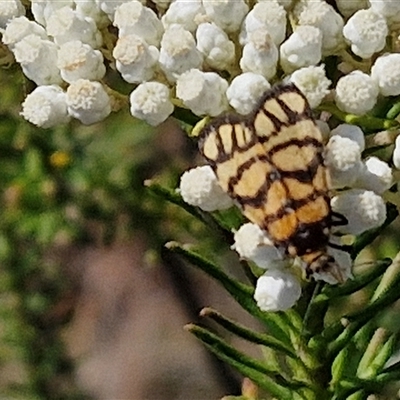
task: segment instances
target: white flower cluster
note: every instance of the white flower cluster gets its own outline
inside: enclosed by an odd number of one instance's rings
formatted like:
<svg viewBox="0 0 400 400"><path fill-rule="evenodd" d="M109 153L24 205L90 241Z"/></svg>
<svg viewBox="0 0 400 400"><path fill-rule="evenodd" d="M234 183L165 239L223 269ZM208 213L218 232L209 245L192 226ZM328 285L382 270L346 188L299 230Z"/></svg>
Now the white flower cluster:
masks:
<svg viewBox="0 0 400 400"><path fill-rule="evenodd" d="M331 98L344 113L363 115L374 108L380 96L400 96L400 54L394 52L400 15L400 1L386 0L336 0L337 11L325 0L261 0L254 2L246 0L154 0L152 9L142 0L95 0L83 2L76 0L31 0L28 14L20 0L0 1L0 26L3 43L7 45L27 77L38 86L23 102L22 116L37 126L49 128L76 118L84 124L96 123L107 117L117 102L113 100L112 90L107 87L107 71L114 68L133 89L129 97L131 115L155 126L166 120L173 112L176 104L187 108L199 116L217 116L231 108L240 114L246 115L254 108L263 92L278 80L295 83L307 98L312 108L318 107L330 93L331 82L326 75L324 63L329 56L337 56L342 77L336 82ZM354 126L342 125L330 132L327 123L319 122L327 142L325 159L331 175L332 187L341 190L332 200L332 209L345 216L350 223L337 229L344 234L358 234L383 223L386 213L385 204L381 196L392 184L392 173L388 164L375 157L363 161L361 155L365 147L363 131ZM288 274L285 264L280 273L270 272L286 263L259 228L244 226L235 233L236 241L234 247L242 257L252 260L267 270L267 275L261 282L275 282ZM201 167L184 173L179 190L184 200L207 211L229 208L233 202L222 192L210 167ZM259 305L265 309L283 309L296 300L299 288L293 275L286 284L276 285L288 292L293 288L293 298L283 306L270 306L259 288ZM393 153L393 164L400 169L400 138ZM349 261L345 259L343 276L348 276ZM322 274L318 279L331 280ZM347 257L335 254L336 259ZM33 15L31 20L24 15Z"/></svg>
<svg viewBox="0 0 400 400"><path fill-rule="evenodd" d="M400 19L400 3L391 1L338 1L337 6L341 14L324 0L300 0L295 2L278 0L259 1L254 4L246 0L157 0L153 8L148 8L142 0L96 0L85 2L74 0L32 0L28 14L20 0L0 2L0 27L3 33L2 41L10 48L26 76L37 84L39 90L34 90L24 102L22 114L26 119L41 127L50 127L67 121L72 116L85 124L97 122L107 117L114 103L106 84L107 68L116 69L125 81L136 86L130 96L131 114L156 126L171 115L175 104L181 104L197 115L217 116L231 107L241 114L247 114L254 106L263 91L270 87L270 82L277 79L277 70L283 70L286 75L285 80L294 82L305 94L312 107L318 107L329 92L330 81L326 76L323 64L325 57L340 54L348 46L356 56L366 59L377 55L370 74L359 71L345 59L342 67L348 72L355 71L340 79L335 90L335 100L339 108L346 112L360 115L372 109L376 103L378 95L391 96L400 94L399 54L382 54L387 39ZM61 89L66 96L51 96ZM117 38L113 37L115 30L109 29L113 25L117 30ZM82 95L86 92L88 97L83 103ZM24 14L34 15L30 21ZM68 85L75 85L73 90L68 90ZM79 92L80 99L73 98Z"/></svg>

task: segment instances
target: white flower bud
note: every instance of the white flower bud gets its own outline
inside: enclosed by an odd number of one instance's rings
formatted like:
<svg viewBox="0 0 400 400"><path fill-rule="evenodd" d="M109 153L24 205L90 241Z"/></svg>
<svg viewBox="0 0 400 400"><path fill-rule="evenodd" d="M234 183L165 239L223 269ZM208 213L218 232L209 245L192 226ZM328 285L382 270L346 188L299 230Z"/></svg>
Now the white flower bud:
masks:
<svg viewBox="0 0 400 400"><path fill-rule="evenodd" d="M161 22L150 8L143 6L140 2L135 0L120 5L116 8L114 19L114 26L118 27L120 37L132 34L138 35L150 45L158 46L164 29Z"/></svg>
<svg viewBox="0 0 400 400"><path fill-rule="evenodd" d="M252 72L264 76L266 79L270 79L274 77L276 73L278 58L278 50L266 28L259 28L259 29L251 33L248 38L248 43L244 46L242 56L240 60L240 66L243 72Z"/></svg>
<svg viewBox="0 0 400 400"><path fill-rule="evenodd" d="M339 194L331 199L332 210L346 217L348 221L347 225L342 226L335 228L342 233L357 235L367 230L378 227L383 224L386 218L386 210L385 203L382 197L371 191L359 189L352 189Z"/></svg>
<svg viewBox="0 0 400 400"><path fill-rule="evenodd" d="M351 49L353 53L364 59L370 58L373 54L382 50L386 43L386 37L388 34L388 28L387 23L384 17L370 8L370 9L357 11L347 22L343 29L343 34L347 40L351 43Z"/></svg>
<svg viewBox="0 0 400 400"><path fill-rule="evenodd" d="M257 225L252 223L245 223L234 233L234 243L230 248L234 250L243 258L251 261L258 265L261 268L269 269L270 268L280 268L284 266L283 255L267 236L265 232Z"/></svg>
<svg viewBox="0 0 400 400"><path fill-rule="evenodd" d="M128 2L131 2L131 0L95 0L95 4L96 3L98 8L106 14L111 21L114 21L114 16L117 8L121 5Z"/></svg>
<svg viewBox="0 0 400 400"><path fill-rule="evenodd" d="M211 67L221 70L229 69L235 58L235 46L233 42L229 40L229 39L225 32L219 27L213 23L203 23L198 26L196 33L197 48L203 55L206 63Z"/></svg>
<svg viewBox="0 0 400 400"><path fill-rule="evenodd" d="M242 26L241 32L239 38L240 44L245 45L248 40L248 35L260 28L265 28L269 33L276 46L279 46L285 38L287 21L286 20L286 11L278 2L274 0L258 2L251 11L247 14Z"/></svg>
<svg viewBox="0 0 400 400"><path fill-rule="evenodd" d="M396 169L400 169L400 136L397 136L395 143L394 151L393 154L392 159L393 157L393 163L396 168Z"/></svg>
<svg viewBox="0 0 400 400"><path fill-rule="evenodd" d="M193 68L200 68L202 64L203 58L202 54L197 50L195 40L191 33L183 28L179 25L173 25L172 27L166 30L162 38L159 59L159 64L170 82L175 82L179 75Z"/></svg>
<svg viewBox="0 0 400 400"><path fill-rule="evenodd" d="M176 87L176 96L183 101L184 105L190 109L195 115L202 115L217 116L228 109L228 104L226 96L226 91L228 87L228 82L217 74L212 72L205 73L196 69L192 69L179 76Z"/></svg>
<svg viewBox="0 0 400 400"><path fill-rule="evenodd" d="M328 168L332 182L331 183L332 187L339 188L352 185L358 176L361 168L361 152L360 147L357 142L345 137L334 135L330 139L325 148L325 157L324 155L325 164Z"/></svg>
<svg viewBox="0 0 400 400"><path fill-rule="evenodd" d="M339 79L335 91L335 102L340 109L348 113L352 113L358 115L362 115L368 112L375 106L379 92L378 83L368 75L360 71L353 71L353 72Z"/></svg>
<svg viewBox="0 0 400 400"><path fill-rule="evenodd" d="M75 9L80 16L84 17L88 17L94 20L96 24L96 26L100 29L104 28L109 25L110 19L105 14L99 7L96 3L96 0L86 0L84 1L75 1Z"/></svg>
<svg viewBox="0 0 400 400"><path fill-rule="evenodd" d="M174 107L170 99L170 93L167 86L158 82L146 82L141 84L134 90L132 92L130 96L130 102L131 106L130 108L131 114L135 117L145 121L152 126L156 126L160 124L168 118L168 116L172 114Z"/></svg>
<svg viewBox="0 0 400 400"><path fill-rule="evenodd" d="M400 2L391 0L369 0L370 8L377 13L385 17L388 21L390 23L400 22Z"/></svg>
<svg viewBox="0 0 400 400"><path fill-rule="evenodd" d="M271 269L258 278L255 290L254 297L259 308L263 311L271 312L280 311L285 311L295 305L301 294L301 287L300 283L296 277L290 273L279 269Z"/></svg>
<svg viewBox="0 0 400 400"><path fill-rule="evenodd" d="M382 194L384 192L389 189L392 184L393 180L392 171L388 164L376 157L369 157L365 162L356 183L356 186L367 190L371 190L378 194Z"/></svg>
<svg viewBox="0 0 400 400"><path fill-rule="evenodd" d="M51 128L67 122L71 119L70 118L67 112L66 95L64 91L58 86L54 85L48 86L39 86L27 96L25 100L22 104L22 110L21 115L27 120L38 127L45 128Z"/></svg>
<svg viewBox="0 0 400 400"><path fill-rule="evenodd" d="M79 120L86 125L92 124L103 120L110 114L111 110L110 98L100 82L96 82L83 79L80 79L71 83L67 90L67 103L69 115Z"/></svg>
<svg viewBox="0 0 400 400"><path fill-rule="evenodd" d="M54 38L55 43L59 45L74 40L79 40L84 43L89 44L91 47L96 48L100 47L102 43L102 36L93 19L81 16L76 10L74 10L69 7L64 7L51 14L47 21L47 33Z"/></svg>
<svg viewBox="0 0 400 400"><path fill-rule="evenodd" d="M72 8L74 4L74 0L56 0L58 1L50 0L31 0L31 10L36 22L44 26L46 26L48 18L59 9L64 7L68 7Z"/></svg>
<svg viewBox="0 0 400 400"><path fill-rule="evenodd" d="M280 47L280 62L282 67L286 73L290 73L297 69L317 64L321 61L322 41L322 33L318 28L311 26L299 26L291 35Z"/></svg>
<svg viewBox="0 0 400 400"><path fill-rule="evenodd" d="M14 48L14 45L28 35L33 34L39 37L44 40L48 38L47 34L45 30L42 26L35 22L30 20L24 16L23 16L12 19L8 24L3 34L2 42L12 49Z"/></svg>
<svg viewBox="0 0 400 400"><path fill-rule="evenodd" d="M341 14L345 17L349 17L357 11L363 9L367 9L368 7L368 1L366 0L351 0L353 1L345 0L336 0L336 4Z"/></svg>
<svg viewBox="0 0 400 400"><path fill-rule="evenodd" d="M60 46L58 53L57 67L60 69L61 76L66 82L71 83L79 79L96 80L100 80L104 77L106 70L103 60L103 54L98 50L94 50L90 45L85 44L78 40L67 42Z"/></svg>
<svg viewBox="0 0 400 400"><path fill-rule="evenodd" d="M13 50L15 58L20 64L25 75L39 86L43 85L60 84L62 81L59 70L56 65L57 59L57 45L49 40L44 40L36 35L32 34L25 37L20 41L16 43Z"/></svg>
<svg viewBox="0 0 400 400"><path fill-rule="evenodd" d="M299 69L293 72L293 73L290 77L290 81L294 83L301 91L305 96L309 103L311 108L315 108L320 105L322 101L329 92L329 87L331 82L326 76L324 66L320 65L321 66L311 66Z"/></svg>
<svg viewBox="0 0 400 400"><path fill-rule="evenodd" d="M25 9L23 5L20 0L10 0L4 1L4 0L0 2L0 28L5 28L8 22L12 20L14 18L19 17L25 15Z"/></svg>
<svg viewBox="0 0 400 400"><path fill-rule="evenodd" d="M338 135L338 136L350 139L358 144L361 152L364 151L365 147L365 137L363 132L359 126L355 125L345 124L341 124L332 130L330 134L331 136Z"/></svg>
<svg viewBox="0 0 400 400"><path fill-rule="evenodd" d="M113 56L116 61L116 68L121 74L124 80L130 83L139 83L150 80L153 77L157 64L159 53L158 49L154 46L150 46L140 37L136 35L127 35L119 38L113 51Z"/></svg>
<svg viewBox="0 0 400 400"><path fill-rule="evenodd" d="M238 31L243 20L248 11L248 7L244 0L222 0L218 1L212 0L203 0L203 6L207 15L209 16L212 22L213 22L226 32L229 33Z"/></svg>
<svg viewBox="0 0 400 400"><path fill-rule="evenodd" d="M396 96L400 94L400 76L399 72L400 68L400 53L391 53L379 57L376 59L374 64L371 69L371 77L377 81L379 87L380 93L384 96Z"/></svg>
<svg viewBox="0 0 400 400"><path fill-rule="evenodd" d="M264 92L272 87L267 80L261 75L250 72L246 72L235 77L232 81L226 92L229 104L240 114L245 115L251 112L255 108Z"/></svg>
<svg viewBox="0 0 400 400"><path fill-rule="evenodd" d="M339 49L343 47L344 43L342 32L344 21L340 14L337 13L331 5L324 1L299 1L294 8L294 13L297 17L299 26L313 26L321 30L322 36L322 54L326 56L328 55L335 54Z"/></svg>
<svg viewBox="0 0 400 400"><path fill-rule="evenodd" d="M185 202L191 205L196 206L208 212L230 208L233 204L231 199L221 188L218 183L218 181L211 167L207 165L205 166L197 167L185 172L181 177L180 182L180 186L178 190Z"/></svg>
<svg viewBox="0 0 400 400"><path fill-rule="evenodd" d="M173 24L181 25L185 29L189 31L193 34L196 30L198 25L198 21L200 21L205 13L201 0L176 0L171 3L165 14L163 16L161 20L164 27L166 29L170 28Z"/></svg>

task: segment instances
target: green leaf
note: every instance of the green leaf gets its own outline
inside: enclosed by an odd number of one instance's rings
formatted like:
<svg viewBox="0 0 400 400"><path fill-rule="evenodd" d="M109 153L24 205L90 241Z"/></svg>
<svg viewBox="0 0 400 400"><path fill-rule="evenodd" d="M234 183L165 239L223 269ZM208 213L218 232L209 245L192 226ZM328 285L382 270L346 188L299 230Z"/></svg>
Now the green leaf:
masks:
<svg viewBox="0 0 400 400"><path fill-rule="evenodd" d="M222 234L229 244L233 243L233 235L229 227L224 223L222 218L216 218L210 213L202 211L200 208L190 205L184 201L178 192L174 189L166 188L150 180L146 180L144 183L147 188L154 194L169 202L178 206L186 211L197 219L204 223L209 229L216 231Z"/></svg>
<svg viewBox="0 0 400 400"><path fill-rule="evenodd" d="M297 383L288 381L283 377L274 371L270 371L264 364L245 355L229 345L216 335L200 327L193 324L189 324L185 328L203 342L217 357L226 362L257 384L258 386L279 399L286 400L293 400L292 390L288 388L297 389L303 386Z"/></svg>
<svg viewBox="0 0 400 400"><path fill-rule="evenodd" d="M376 279L384 273L392 262L391 258L387 258L382 260L376 261L368 270L363 273L356 276L353 280L349 280L344 284L340 286L332 286L326 285L323 289L321 295L321 300L317 297L314 301L323 301L325 300L330 301L339 297L347 296L356 292L360 290Z"/></svg>
<svg viewBox="0 0 400 400"><path fill-rule="evenodd" d="M266 334L262 334L252 331L237 323L225 317L217 311L210 308L204 308L199 315L210 318L226 329L230 332L250 342L262 345L283 353L288 356L292 358L297 358L298 357L292 348L288 346L284 343L273 337Z"/></svg>
<svg viewBox="0 0 400 400"><path fill-rule="evenodd" d="M181 255L190 262L218 281L232 296L243 308L266 325L272 335L289 344L290 340L288 334L290 328L280 313L267 313L260 310L253 298L254 288L244 284L230 277L220 268L213 263L207 260L197 253L175 242L170 242L166 244L166 248L173 252Z"/></svg>

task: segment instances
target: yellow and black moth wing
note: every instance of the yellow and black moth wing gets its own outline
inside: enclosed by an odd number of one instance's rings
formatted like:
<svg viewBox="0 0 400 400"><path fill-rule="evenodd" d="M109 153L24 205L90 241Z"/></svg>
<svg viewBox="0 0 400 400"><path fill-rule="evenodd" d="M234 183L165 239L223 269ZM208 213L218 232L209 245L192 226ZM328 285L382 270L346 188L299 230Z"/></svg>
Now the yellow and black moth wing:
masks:
<svg viewBox="0 0 400 400"><path fill-rule="evenodd" d="M326 173L322 157L323 146L320 132L312 117L310 108L304 96L294 84L277 87L265 93L253 113L243 118L234 115L218 118L204 129L199 143L200 151L214 170L220 185L240 206L244 215L251 221L266 231L273 242L290 254L301 256L310 268L315 269L333 261L325 254L331 222L331 216L326 179Z"/></svg>

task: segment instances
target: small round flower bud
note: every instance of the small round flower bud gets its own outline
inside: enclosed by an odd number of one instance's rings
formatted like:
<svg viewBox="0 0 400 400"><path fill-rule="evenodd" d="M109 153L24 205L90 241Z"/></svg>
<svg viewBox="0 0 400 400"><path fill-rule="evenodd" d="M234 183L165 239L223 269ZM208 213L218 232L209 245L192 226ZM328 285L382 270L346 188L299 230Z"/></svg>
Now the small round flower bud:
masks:
<svg viewBox="0 0 400 400"><path fill-rule="evenodd" d="M248 7L244 0L227 0L223 1L207 0L203 0L203 6L207 15L211 20L213 22L226 32L229 33L238 31L243 20L248 11Z"/></svg>
<svg viewBox="0 0 400 400"><path fill-rule="evenodd" d="M171 3L161 20L165 30L175 24L181 25L185 29L191 32L192 34L196 31L198 23L196 22L200 21L205 13L201 0L176 0Z"/></svg>
<svg viewBox="0 0 400 400"><path fill-rule="evenodd" d="M74 0L56 0L58 1L50 0L31 0L31 10L36 22L46 27L48 18L59 9L64 7L68 7L72 9L74 5Z"/></svg>
<svg viewBox="0 0 400 400"><path fill-rule="evenodd" d="M21 115L27 120L38 127L45 128L51 128L67 122L71 119L70 118L67 112L66 95L64 91L58 86L54 85L48 86L39 86L30 93L22 104L22 110Z"/></svg>
<svg viewBox="0 0 400 400"><path fill-rule="evenodd" d="M365 147L365 137L363 132L360 127L359 127L355 125L345 124L341 124L332 130L330 134L332 136L337 135L341 137L350 139L358 144L361 152L364 151Z"/></svg>
<svg viewBox="0 0 400 400"><path fill-rule="evenodd" d="M347 22L343 29L343 34L347 40L351 43L351 49L353 53L364 59L370 58L375 53L381 51L384 47L386 42L386 38L388 34L388 28L387 23L384 17L370 8L371 9L357 11Z"/></svg>
<svg viewBox="0 0 400 400"><path fill-rule="evenodd" d="M371 69L371 77L377 81L379 87L380 93L384 96L396 96L400 94L400 76L399 72L400 68L400 53L390 53L377 58L374 64Z"/></svg>
<svg viewBox="0 0 400 400"><path fill-rule="evenodd" d="M102 11L96 3L96 0L86 0L84 1L75 1L75 9L79 15L83 17L83 18L88 17L94 20L96 25L100 30L108 26L110 22L110 20L106 14Z"/></svg>
<svg viewBox="0 0 400 400"><path fill-rule="evenodd" d="M19 17L25 15L25 9L23 5L20 0L9 0L5 1L1 1L0 4L0 28L5 28L8 22L17 17Z"/></svg>
<svg viewBox="0 0 400 400"><path fill-rule="evenodd" d="M278 50L266 28L259 28L249 35L247 44L243 48L242 58L240 60L240 66L243 72L251 72L262 75L267 79L271 79L275 76L278 62Z"/></svg>
<svg viewBox="0 0 400 400"><path fill-rule="evenodd" d="M231 249L236 250L241 257L251 261L258 265L261 268L269 269L270 268L278 268L283 266L283 257L279 250L273 244L266 234L258 225L251 223L245 223L234 234L234 243L231 247Z"/></svg>
<svg viewBox="0 0 400 400"><path fill-rule="evenodd" d="M131 106L130 108L131 114L135 117L145 121L152 126L156 126L164 122L173 111L174 107L170 99L170 93L167 86L158 82L146 82L139 85L130 95L130 102Z"/></svg>
<svg viewBox="0 0 400 400"><path fill-rule="evenodd" d="M365 162L356 183L356 186L367 190L371 190L378 194L382 194L384 192L389 189L392 184L393 180L392 171L388 164L376 157L369 157Z"/></svg>
<svg viewBox="0 0 400 400"><path fill-rule="evenodd" d="M43 40L38 35L30 34L15 44L13 51L15 58L20 64L25 75L39 86L43 85L60 84L62 81L59 70L56 65L57 59L57 45L49 40Z"/></svg>
<svg viewBox="0 0 400 400"><path fill-rule="evenodd" d="M92 124L104 120L111 112L110 98L103 87L100 82L96 82L83 79L80 79L71 83L67 90L67 103L69 115L79 120L86 125Z"/></svg>
<svg viewBox="0 0 400 400"><path fill-rule="evenodd" d="M170 82L175 82L178 76L192 68L200 68L203 61L203 55L197 50L195 40L191 33L179 25L173 25L172 27L166 30L162 38L159 59L159 64Z"/></svg>
<svg viewBox="0 0 400 400"><path fill-rule="evenodd" d="M217 74L212 72L205 73L196 69L192 69L179 76L176 87L176 94L178 98L182 100L186 107L188 107L195 115L203 115L216 116L228 109L228 104L226 96L226 91L228 87L228 82Z"/></svg>
<svg viewBox="0 0 400 400"><path fill-rule="evenodd" d="M280 311L286 311L294 305L300 297L301 293L301 287L300 283L296 277L290 273L279 269L273 269L265 272L262 276L258 278L255 290L254 297L259 308L263 311L271 312Z"/></svg>
<svg viewBox="0 0 400 400"><path fill-rule="evenodd" d="M335 89L335 102L340 109L348 113L352 113L358 115L362 115L368 112L375 106L379 92L378 83L368 75L360 71L352 71L354 72L340 78Z"/></svg>
<svg viewBox="0 0 400 400"><path fill-rule="evenodd" d="M47 21L47 33L54 38L55 43L59 45L74 40L79 40L84 43L89 44L91 47L96 48L100 47L102 43L102 36L95 23L91 18L83 17L75 10L74 10L69 7L63 7L52 14Z"/></svg>
<svg viewBox="0 0 400 400"><path fill-rule="evenodd" d="M397 136L395 143L394 151L393 154L392 159L393 157L393 163L396 168L396 169L400 169L400 136Z"/></svg>
<svg viewBox="0 0 400 400"><path fill-rule="evenodd" d="M245 115L252 111L258 103L263 93L271 87L268 81L261 75L250 72L247 72L235 77L232 81L226 92L229 104L240 114Z"/></svg>
<svg viewBox="0 0 400 400"><path fill-rule="evenodd" d="M191 205L196 206L208 212L230 208L233 204L231 199L221 188L218 183L218 181L211 167L207 165L205 166L197 167L185 172L181 177L180 186L178 190L185 202Z"/></svg>
<svg viewBox="0 0 400 400"><path fill-rule="evenodd" d="M203 23L198 26L196 33L197 49L203 54L205 62L211 67L220 70L229 69L235 58L235 46L233 42L229 40L229 39L225 32L219 27L213 23Z"/></svg>
<svg viewBox="0 0 400 400"><path fill-rule="evenodd" d="M358 176L361 168L361 151L358 143L346 137L342 137L334 134L330 139L325 148L325 157L324 155L325 164L328 168L332 182L331 183L332 187L339 188L352 185Z"/></svg>
<svg viewBox="0 0 400 400"><path fill-rule="evenodd" d="M291 35L280 47L280 62L282 67L286 73L290 73L300 68L318 64L321 60L322 40L322 33L318 28L311 26L299 26Z"/></svg>
<svg viewBox="0 0 400 400"><path fill-rule="evenodd" d="M333 198L331 201L332 210L346 217L348 221L347 225L342 226L335 228L342 233L357 235L367 230L378 227L383 224L386 218L386 210L385 203L382 197L371 191L359 189L352 189L341 193Z"/></svg>
<svg viewBox="0 0 400 400"><path fill-rule="evenodd" d="M3 34L2 40L9 48L13 49L15 44L20 41L25 37L31 34L33 34L44 40L49 39L45 30L42 26L35 22L30 20L24 16L23 16L12 19L8 24Z"/></svg>
<svg viewBox="0 0 400 400"><path fill-rule="evenodd" d="M111 21L114 21L114 17L116 10L120 5L132 1L130 0L95 0L95 2L98 8L106 14Z"/></svg>
<svg viewBox="0 0 400 400"><path fill-rule="evenodd" d="M258 2L247 15L243 23L239 39L241 44L244 45L248 42L247 36L260 28L266 28L276 46L278 46L282 43L285 38L287 21L286 20L286 11L278 2L274 0Z"/></svg>
<svg viewBox="0 0 400 400"><path fill-rule="evenodd" d="M157 48L153 46L149 46L140 36L134 35L128 35L119 38L113 51L113 56L116 61L116 68L121 74L124 80L130 83L139 83L150 80L153 77L158 60L159 52Z"/></svg>
<svg viewBox="0 0 400 400"><path fill-rule="evenodd" d="M58 55L57 66L60 70L61 76L66 82L71 83L79 79L100 80L104 77L106 70L103 60L103 54L98 50L94 50L90 45L85 44L78 40L74 40L65 43L61 45L58 51Z"/></svg>
<svg viewBox="0 0 400 400"><path fill-rule="evenodd" d="M134 0L122 4L116 8L113 24L119 29L119 35L120 37L132 34L138 35L150 45L157 46L159 45L162 34L164 30L161 22L150 8L144 6L138 1Z"/></svg>
<svg viewBox="0 0 400 400"><path fill-rule="evenodd" d="M343 47L344 43L342 32L344 22L342 16L336 12L334 8L325 1L299 1L294 8L294 13L297 17L299 26L313 26L320 29L322 36L322 54L326 56L329 55L334 54Z"/></svg>
<svg viewBox="0 0 400 400"><path fill-rule="evenodd" d="M383 16L387 19L389 23L393 23L400 22L400 2L396 1L388 0L370 0L369 3L372 10L379 14Z"/></svg>
<svg viewBox="0 0 400 400"><path fill-rule="evenodd" d="M290 81L294 83L302 92L306 97L309 103L311 108L315 108L320 105L322 101L329 92L329 88L331 81L326 77L325 70L323 65L319 66L311 66L299 69L293 72L293 73L290 77Z"/></svg>

